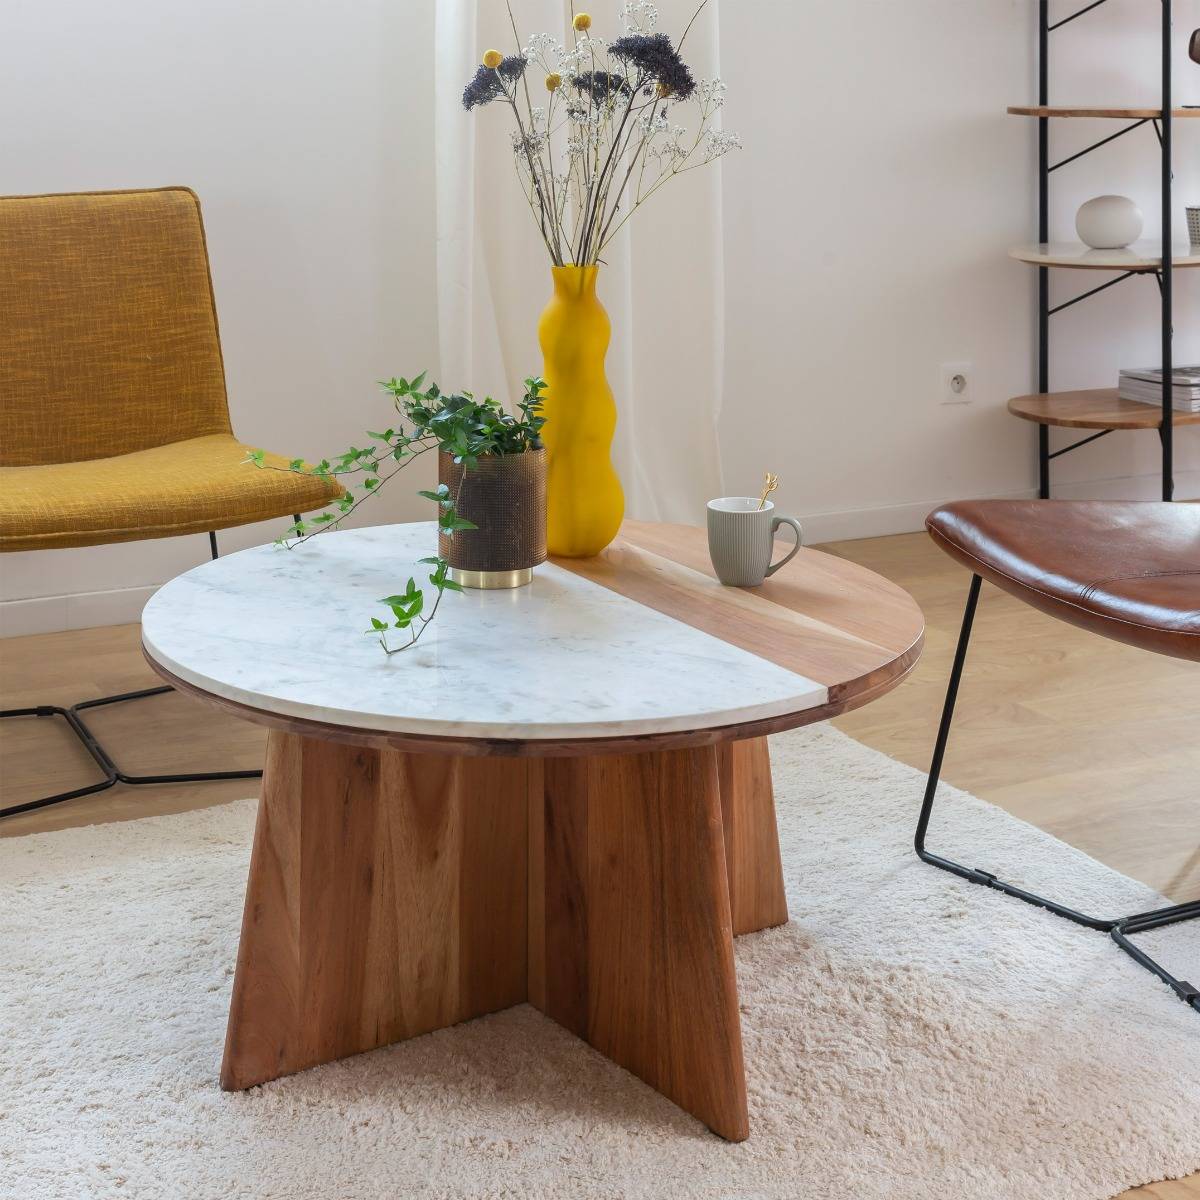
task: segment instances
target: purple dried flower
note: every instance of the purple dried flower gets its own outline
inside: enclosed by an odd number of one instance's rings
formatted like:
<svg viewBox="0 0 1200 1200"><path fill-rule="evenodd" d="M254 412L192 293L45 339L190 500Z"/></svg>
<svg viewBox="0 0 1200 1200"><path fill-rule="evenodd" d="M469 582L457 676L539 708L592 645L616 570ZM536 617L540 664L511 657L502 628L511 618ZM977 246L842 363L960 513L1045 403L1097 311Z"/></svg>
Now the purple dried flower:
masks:
<svg viewBox="0 0 1200 1200"><path fill-rule="evenodd" d="M511 55L505 57L495 69L481 65L466 87L463 94L463 105L466 110L503 98L506 94L503 81L513 82L523 76L528 61L524 55Z"/></svg>
<svg viewBox="0 0 1200 1200"><path fill-rule="evenodd" d="M648 34L634 33L622 37L611 43L608 49L612 57L631 64L656 81L661 93L677 101L687 100L695 90L696 84L690 70L682 60L665 33Z"/></svg>
<svg viewBox="0 0 1200 1200"><path fill-rule="evenodd" d="M578 92L589 96L595 105L600 105L621 94L629 94L631 89L623 76L601 71L580 73L569 81Z"/></svg>

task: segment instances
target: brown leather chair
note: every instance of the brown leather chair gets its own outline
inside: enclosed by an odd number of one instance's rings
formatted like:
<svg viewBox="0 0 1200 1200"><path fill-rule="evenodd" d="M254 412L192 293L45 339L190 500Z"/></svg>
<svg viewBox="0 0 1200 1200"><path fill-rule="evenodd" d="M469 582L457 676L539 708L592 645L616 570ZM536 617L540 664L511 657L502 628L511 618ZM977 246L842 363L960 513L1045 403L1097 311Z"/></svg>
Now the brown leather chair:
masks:
<svg viewBox="0 0 1200 1200"><path fill-rule="evenodd" d="M1180 998L1200 1012L1200 989L1176 977L1129 940L1131 935L1200 916L1200 900L1113 919L1094 917L925 850L925 841L982 581L987 581L1046 614L1114 640L1170 656L1200 662L1200 506L1154 502L1059 501L992 501L957 502L935 510L925 522L934 542L973 573L915 839L916 853L924 861L975 883L996 889L1084 926L1109 933L1124 951L1170 986Z"/></svg>

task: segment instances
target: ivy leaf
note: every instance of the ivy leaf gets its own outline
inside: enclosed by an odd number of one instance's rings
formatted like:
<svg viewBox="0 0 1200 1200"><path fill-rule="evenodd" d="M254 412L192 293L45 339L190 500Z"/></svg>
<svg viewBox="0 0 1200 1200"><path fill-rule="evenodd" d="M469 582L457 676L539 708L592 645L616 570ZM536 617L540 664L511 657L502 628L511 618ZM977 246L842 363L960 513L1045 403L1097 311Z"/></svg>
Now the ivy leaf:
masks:
<svg viewBox="0 0 1200 1200"><path fill-rule="evenodd" d="M386 630L388 626L387 622L374 617L371 618L372 630L364 631L368 633L375 632L380 632Z"/></svg>
<svg viewBox="0 0 1200 1200"><path fill-rule="evenodd" d="M455 592L461 592L464 590L462 586L456 582L447 578L441 581L439 585L443 589Z"/></svg>
<svg viewBox="0 0 1200 1200"><path fill-rule="evenodd" d="M289 470L295 472L303 471L304 467L303 459L297 458L289 460Z"/></svg>

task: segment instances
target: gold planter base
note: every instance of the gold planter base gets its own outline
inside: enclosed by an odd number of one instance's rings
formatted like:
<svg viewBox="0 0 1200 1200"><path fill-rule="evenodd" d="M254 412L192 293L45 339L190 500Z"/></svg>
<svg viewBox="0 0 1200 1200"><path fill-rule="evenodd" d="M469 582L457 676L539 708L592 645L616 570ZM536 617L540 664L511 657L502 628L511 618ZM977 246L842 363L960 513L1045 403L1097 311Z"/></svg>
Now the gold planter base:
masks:
<svg viewBox="0 0 1200 1200"><path fill-rule="evenodd" d="M533 568L493 571L480 571L452 568L448 571L450 579L464 587L483 590L515 588L529 584L533 577Z"/></svg>

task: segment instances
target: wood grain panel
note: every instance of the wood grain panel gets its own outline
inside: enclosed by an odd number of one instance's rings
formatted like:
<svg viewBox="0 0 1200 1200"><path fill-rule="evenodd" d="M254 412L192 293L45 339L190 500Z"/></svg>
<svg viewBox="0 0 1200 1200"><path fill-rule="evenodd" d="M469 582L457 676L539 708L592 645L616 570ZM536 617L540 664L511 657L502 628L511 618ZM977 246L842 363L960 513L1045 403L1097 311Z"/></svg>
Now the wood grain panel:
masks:
<svg viewBox="0 0 1200 1200"><path fill-rule="evenodd" d="M545 863L531 872L545 882L547 916L544 943L531 949L531 965L544 958L546 981L543 1010L731 1141L743 1140L749 1132L715 750L705 749L576 759L547 765Z"/></svg>
<svg viewBox="0 0 1200 1200"><path fill-rule="evenodd" d="M544 793L538 806L543 830L541 863L534 869L541 881L544 915L543 941L530 949L530 960L538 959L538 973L544 980L544 994L533 1002L578 1036L588 1037L588 870L590 795L593 759L575 758L544 763Z"/></svg>
<svg viewBox="0 0 1200 1200"><path fill-rule="evenodd" d="M763 600L792 611L837 639L847 638L874 646L884 652L880 664L906 652L920 640L924 627L923 613L910 595L886 576L820 550L803 547L788 566L755 588L721 588L725 591ZM716 579L708 553L706 530L697 527L626 521L619 540L689 568L710 579Z"/></svg>
<svg viewBox="0 0 1200 1200"><path fill-rule="evenodd" d="M724 839L733 932L737 935L787 923L788 914L773 794L769 750L766 738L725 743L716 748Z"/></svg>
<svg viewBox="0 0 1200 1200"><path fill-rule="evenodd" d="M418 757L272 733L269 743L221 1080L223 1088L238 1089L519 1003L526 994L526 856L530 765L518 760L469 762L448 757Z"/></svg>

